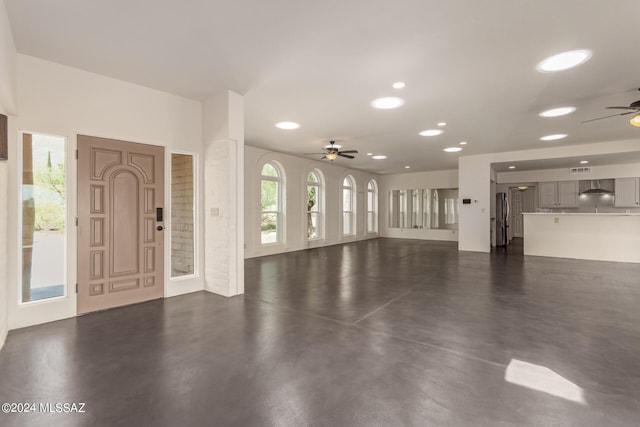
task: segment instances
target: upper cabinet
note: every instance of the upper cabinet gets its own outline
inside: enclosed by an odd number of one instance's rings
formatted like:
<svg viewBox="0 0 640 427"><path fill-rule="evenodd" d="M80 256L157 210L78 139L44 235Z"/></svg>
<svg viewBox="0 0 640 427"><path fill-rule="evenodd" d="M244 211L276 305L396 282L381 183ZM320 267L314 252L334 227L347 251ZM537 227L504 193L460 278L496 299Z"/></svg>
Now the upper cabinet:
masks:
<svg viewBox="0 0 640 427"><path fill-rule="evenodd" d="M578 193L579 189L578 185L578 181L555 181L551 182L538 182L539 206L543 208L569 208L578 207Z"/></svg>
<svg viewBox="0 0 640 427"><path fill-rule="evenodd" d="M640 178L635 178L619 178L615 179L615 197L614 201L615 207L640 207Z"/></svg>

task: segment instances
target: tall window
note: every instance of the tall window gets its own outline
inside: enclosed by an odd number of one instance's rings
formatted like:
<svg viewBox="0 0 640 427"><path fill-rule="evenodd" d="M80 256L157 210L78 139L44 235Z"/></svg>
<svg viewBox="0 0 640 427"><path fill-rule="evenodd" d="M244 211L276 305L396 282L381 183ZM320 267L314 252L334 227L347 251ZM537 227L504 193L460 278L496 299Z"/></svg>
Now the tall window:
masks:
<svg viewBox="0 0 640 427"><path fill-rule="evenodd" d="M21 222L22 273L21 278L21 302L27 302L65 296L66 272L66 199L65 138L54 136L24 133L22 137Z"/></svg>
<svg viewBox="0 0 640 427"><path fill-rule="evenodd" d="M407 228L407 190L400 190L399 195L399 222L398 224L400 228Z"/></svg>
<svg viewBox="0 0 640 427"><path fill-rule="evenodd" d="M195 159L193 155L172 153L171 158L171 278L195 275L195 232L194 228L195 218L195 200L194 193Z"/></svg>
<svg viewBox="0 0 640 427"><path fill-rule="evenodd" d="M317 171L311 171L307 177L307 197L306 201L307 223L307 239L318 239L322 237L322 231L321 227L322 219L322 185L320 176Z"/></svg>
<svg viewBox="0 0 640 427"><path fill-rule="evenodd" d="M412 194L411 213L412 211L411 218L411 222L410 226L413 228L421 228L420 206L419 204L421 200L420 195L420 190L416 189L411 190Z"/></svg>
<svg viewBox="0 0 640 427"><path fill-rule="evenodd" d="M263 167L261 173L261 244L271 244L281 242L282 190L282 176L278 167L273 163L266 163Z"/></svg>
<svg viewBox="0 0 640 427"><path fill-rule="evenodd" d="M377 220L377 210L378 206L377 199L377 186L375 180L371 179L368 183L367 190L367 230L369 233L373 233L377 232L378 227Z"/></svg>
<svg viewBox="0 0 640 427"><path fill-rule="evenodd" d="M432 210L431 203L431 194L432 190L428 189L423 189L423 228L432 228L431 219L431 214Z"/></svg>
<svg viewBox="0 0 640 427"><path fill-rule="evenodd" d="M346 176L343 181L343 201L342 205L343 211L343 235L355 235L355 204L354 200L355 190L355 184L353 178L350 176Z"/></svg>

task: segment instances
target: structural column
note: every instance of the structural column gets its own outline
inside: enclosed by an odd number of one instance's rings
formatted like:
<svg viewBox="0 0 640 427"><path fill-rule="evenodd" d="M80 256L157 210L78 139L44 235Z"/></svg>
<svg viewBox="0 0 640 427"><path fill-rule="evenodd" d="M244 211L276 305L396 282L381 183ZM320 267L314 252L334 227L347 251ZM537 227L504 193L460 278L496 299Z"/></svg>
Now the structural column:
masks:
<svg viewBox="0 0 640 427"><path fill-rule="evenodd" d="M224 296L232 296L244 293L244 113L243 96L230 91L226 91L206 100L203 106L204 181L204 264L205 290Z"/></svg>

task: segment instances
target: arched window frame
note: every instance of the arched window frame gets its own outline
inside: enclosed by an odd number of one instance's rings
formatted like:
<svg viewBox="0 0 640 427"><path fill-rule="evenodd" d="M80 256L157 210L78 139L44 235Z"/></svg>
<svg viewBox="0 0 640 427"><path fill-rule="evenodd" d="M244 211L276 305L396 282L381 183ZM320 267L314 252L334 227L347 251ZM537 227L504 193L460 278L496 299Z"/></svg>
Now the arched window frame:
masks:
<svg viewBox="0 0 640 427"><path fill-rule="evenodd" d="M344 237L356 235L356 202L355 198L357 193L355 180L351 175L347 175L343 180L342 185L342 234Z"/></svg>
<svg viewBox="0 0 640 427"><path fill-rule="evenodd" d="M284 241L284 232L283 228L284 210L283 196L284 192L284 175L282 167L276 161L267 161L260 168L260 241L262 245L270 245L279 244ZM275 184L275 205L263 206L264 199L263 195L264 185L271 186L271 182ZM275 176L265 174L265 168L272 167L275 172ZM272 225L275 226L275 233L268 231Z"/></svg>
<svg viewBox="0 0 640 427"><path fill-rule="evenodd" d="M305 229L307 240L318 240L324 238L324 178L322 172L316 168L307 173L305 181L305 201L306 205L305 214ZM312 204L311 192L315 188L315 203Z"/></svg>

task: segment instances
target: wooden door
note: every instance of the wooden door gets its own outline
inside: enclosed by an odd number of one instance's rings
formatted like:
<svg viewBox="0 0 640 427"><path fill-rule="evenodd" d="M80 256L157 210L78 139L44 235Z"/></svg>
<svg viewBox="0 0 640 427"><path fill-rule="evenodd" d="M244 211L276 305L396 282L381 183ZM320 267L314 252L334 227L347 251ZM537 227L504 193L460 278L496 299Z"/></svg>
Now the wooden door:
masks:
<svg viewBox="0 0 640 427"><path fill-rule="evenodd" d="M164 292L164 226L161 212L164 207L164 148L160 147L79 135L78 140L78 314L126 305L162 297Z"/></svg>

